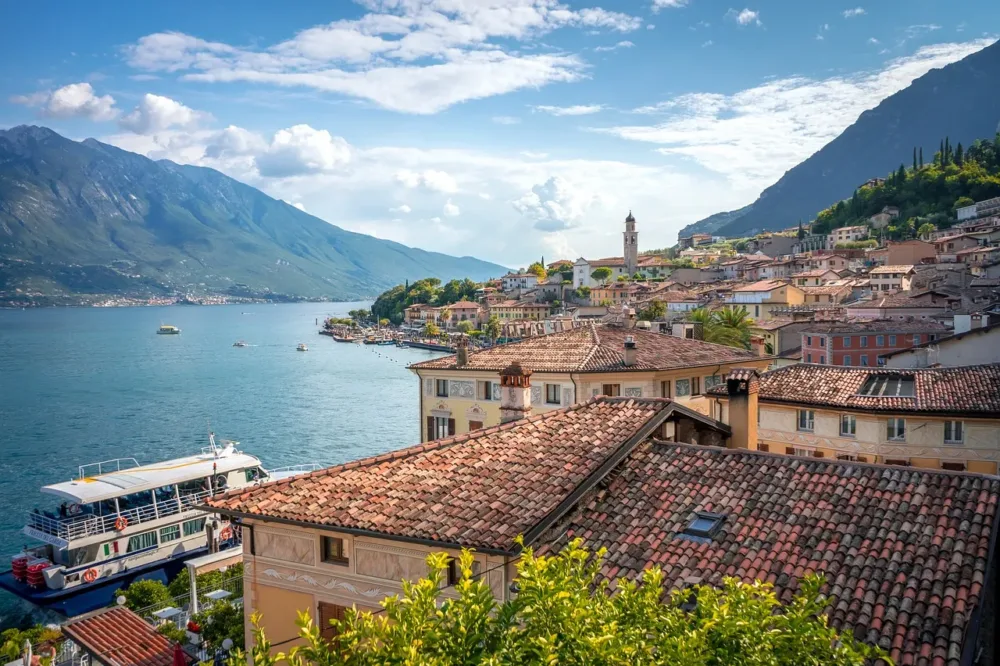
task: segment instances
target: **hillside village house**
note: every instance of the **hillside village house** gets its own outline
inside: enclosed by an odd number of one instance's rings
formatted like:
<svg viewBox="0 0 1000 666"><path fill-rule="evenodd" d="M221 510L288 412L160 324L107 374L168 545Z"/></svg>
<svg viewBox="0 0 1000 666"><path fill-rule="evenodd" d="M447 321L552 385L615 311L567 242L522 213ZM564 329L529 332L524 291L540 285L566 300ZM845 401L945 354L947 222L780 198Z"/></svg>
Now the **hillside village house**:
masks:
<svg viewBox="0 0 1000 666"><path fill-rule="evenodd" d="M833 230L827 237L827 250L835 250L838 244L854 242L867 239L868 235L868 227L864 225L843 227Z"/></svg>
<svg viewBox="0 0 1000 666"><path fill-rule="evenodd" d="M440 321L449 329L454 329L461 321L470 321L478 329L482 321L482 308L480 304L468 301L460 301L455 303L437 308ZM451 314L447 319L443 318L446 311Z"/></svg>
<svg viewBox="0 0 1000 666"><path fill-rule="evenodd" d="M885 292L908 291L915 272L913 265L889 265L873 268L869 274L869 281L873 292Z"/></svg>
<svg viewBox="0 0 1000 666"><path fill-rule="evenodd" d="M421 441L438 439L498 424L501 419L501 370L515 361L532 373L531 407L538 414L578 403L598 395L637 397L669 397L695 409L704 408L701 397L705 389L720 381L729 368L739 365L765 369L771 359L744 350L636 329L604 325L590 325L570 331L532 338L475 352L460 347L458 354L414 364L409 367L420 379Z"/></svg>
<svg viewBox="0 0 1000 666"><path fill-rule="evenodd" d="M822 286L832 281L839 280L840 278L839 274L834 271L827 269L814 269L797 273L792 276L793 282L797 287L818 286Z"/></svg>
<svg viewBox="0 0 1000 666"><path fill-rule="evenodd" d="M880 358L885 354L947 336L950 330L939 322L928 320L915 320L911 321L887 319L828 322L818 322L804 328L801 332L801 344L804 362L829 365L871 367L882 365Z"/></svg>
<svg viewBox="0 0 1000 666"><path fill-rule="evenodd" d="M764 352L769 355L780 356L801 348L801 331L814 324L810 319L796 319L789 317L777 317L763 321L755 321L751 332L763 340ZM775 367L773 362L769 368Z"/></svg>
<svg viewBox="0 0 1000 666"><path fill-rule="evenodd" d="M804 303L809 304L822 304L833 305L841 303L851 297L852 293L851 287L846 285L838 285L828 284L823 286L808 286L798 287L802 290L804 297Z"/></svg>
<svg viewBox="0 0 1000 666"><path fill-rule="evenodd" d="M894 241L888 241L884 247L874 248L866 251L866 261L872 264L880 266L893 265L917 265L929 261L934 261L936 254L936 249L933 243L915 239L900 242Z"/></svg>
<svg viewBox="0 0 1000 666"><path fill-rule="evenodd" d="M901 292L886 294L874 294L870 300L853 303L846 305L847 317L854 318L885 319L909 319L913 318L926 319L944 314L952 298L950 294L930 290L916 294L905 292Z"/></svg>
<svg viewBox="0 0 1000 666"><path fill-rule="evenodd" d="M780 280L765 280L734 288L726 300L727 304L746 307L749 315L756 320L765 320L771 317L770 310L777 307L803 304L805 300L803 290Z"/></svg>
<svg viewBox="0 0 1000 666"><path fill-rule="evenodd" d="M532 289L538 285L538 276L532 273L508 273L501 278L502 288L505 292L517 290L527 290Z"/></svg>
<svg viewBox="0 0 1000 666"><path fill-rule="evenodd" d="M628 303L634 301L637 296L644 292L649 291L649 287L631 282L616 282L603 285L599 285L591 288L589 299L590 305L615 304Z"/></svg>
<svg viewBox="0 0 1000 666"><path fill-rule="evenodd" d="M838 271L849 270L852 262L848 257L842 254L815 254L809 258L809 265L810 269L816 269Z"/></svg>
<svg viewBox="0 0 1000 666"><path fill-rule="evenodd" d="M552 309L548 303L539 303L532 300L522 299L520 300L508 300L492 304L487 307L487 318L495 315L501 320L516 320L520 319L533 320L545 319Z"/></svg>
<svg viewBox="0 0 1000 666"><path fill-rule="evenodd" d="M872 228L877 229L883 229L890 225L890 223L898 217L900 212L897 206L885 206L881 212L870 217L869 222Z"/></svg>
<svg viewBox="0 0 1000 666"><path fill-rule="evenodd" d="M1000 260L1000 247L973 247L955 252L957 261L969 265L992 265Z"/></svg>
<svg viewBox="0 0 1000 666"><path fill-rule="evenodd" d="M996 475L1000 452L1000 393L994 389L1000 384L1000 364L930 369L873 369L801 364L775 370L760 376L758 397L759 419L757 430L760 449L784 454ZM720 403L714 417L728 423L728 397L723 390L710 390L709 394Z"/></svg>
<svg viewBox="0 0 1000 666"><path fill-rule="evenodd" d="M206 507L243 524L245 616L258 611L273 648L285 651L297 644L296 611L309 612L326 639L335 637L330 618L343 618L347 609L377 610L383 597L402 594L401 579L413 581L427 573L426 554L439 550L457 558L462 548L475 549L474 575L481 575L497 600L511 599L521 549L514 538L539 551L554 551L579 536L591 550L607 549L599 574L616 590L618 579L636 580L654 563L663 569L665 590L680 589L695 582L717 587L726 576L771 582L779 599L787 603L803 575L820 570L828 575L829 621L834 628L885 648L897 663L959 663L958 655L978 655L993 635L996 517L1000 480L992 477L759 452L756 420L758 377L750 368L731 371L724 389L728 426L666 399L603 397L537 416L528 407L532 378L514 366L503 369L506 424L211 498ZM456 567L450 566L442 596L455 598ZM933 572L949 572L945 583Z"/></svg>

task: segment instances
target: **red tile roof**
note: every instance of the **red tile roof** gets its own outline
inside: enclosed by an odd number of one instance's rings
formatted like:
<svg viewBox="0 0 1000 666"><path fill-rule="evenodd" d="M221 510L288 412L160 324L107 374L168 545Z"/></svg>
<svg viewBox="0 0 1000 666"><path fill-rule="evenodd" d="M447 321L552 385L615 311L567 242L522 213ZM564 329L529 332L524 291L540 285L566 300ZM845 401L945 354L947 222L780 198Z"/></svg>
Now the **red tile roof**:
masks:
<svg viewBox="0 0 1000 666"><path fill-rule="evenodd" d="M589 548L608 548L601 572L607 579L638 578L644 569L657 565L663 570L667 587L682 587L693 578L717 586L724 576L771 582L783 603L790 600L804 574L825 573L831 625L888 650L897 664L945 664L957 666L972 613L981 603L1000 486L996 477L810 459L748 451L646 441L624 460L609 485L595 487L578 502L573 512L550 528L540 541L560 545L581 536ZM720 531L709 540L679 538L698 510L725 515Z"/></svg>
<svg viewBox="0 0 1000 666"><path fill-rule="evenodd" d="M774 370L761 375L758 400L882 412L909 412L998 417L1000 413L1000 364L941 368L910 369L864 368L801 364ZM858 395L869 376L912 377L914 395L910 397L877 397ZM708 390L713 394L725 394L725 387L720 385Z"/></svg>
<svg viewBox="0 0 1000 666"><path fill-rule="evenodd" d="M770 291L789 285L785 280L767 279L752 283L740 286L733 289L734 292L761 292Z"/></svg>
<svg viewBox="0 0 1000 666"><path fill-rule="evenodd" d="M467 364L461 368L456 367L456 356L449 356L410 365L416 369L501 370L515 360L535 372L579 372L644 371L723 364L760 359L751 352L726 346L636 329L626 329L621 327L592 325L569 331L549 334L514 343L500 345L486 350L470 353ZM636 364L624 366L624 341L630 335L637 344Z"/></svg>
<svg viewBox="0 0 1000 666"><path fill-rule="evenodd" d="M514 550L514 539L539 523L619 448L666 408L679 408L668 400L599 398L572 407L438 441L227 494L206 502L211 509L377 533L382 535L509 552Z"/></svg>
<svg viewBox="0 0 1000 666"><path fill-rule="evenodd" d="M89 653L96 660L109 666L172 666L173 661L174 643L163 636L139 616L127 608L115 607L70 620L62 626L62 633Z"/></svg>
<svg viewBox="0 0 1000 666"><path fill-rule="evenodd" d="M860 334L869 333L900 333L923 332L945 335L951 330L942 323L928 320L874 319L855 319L850 321L838 322L817 322L804 329L803 333L824 334Z"/></svg>

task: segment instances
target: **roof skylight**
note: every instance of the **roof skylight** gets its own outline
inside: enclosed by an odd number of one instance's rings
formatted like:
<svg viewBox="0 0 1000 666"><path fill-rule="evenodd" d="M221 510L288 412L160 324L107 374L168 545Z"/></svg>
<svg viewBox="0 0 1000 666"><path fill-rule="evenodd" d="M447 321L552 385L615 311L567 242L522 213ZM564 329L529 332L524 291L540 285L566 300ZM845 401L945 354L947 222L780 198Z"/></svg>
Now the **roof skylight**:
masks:
<svg viewBox="0 0 1000 666"><path fill-rule="evenodd" d="M875 397L914 397L914 380L912 375L871 374L866 379L859 392L860 396Z"/></svg>

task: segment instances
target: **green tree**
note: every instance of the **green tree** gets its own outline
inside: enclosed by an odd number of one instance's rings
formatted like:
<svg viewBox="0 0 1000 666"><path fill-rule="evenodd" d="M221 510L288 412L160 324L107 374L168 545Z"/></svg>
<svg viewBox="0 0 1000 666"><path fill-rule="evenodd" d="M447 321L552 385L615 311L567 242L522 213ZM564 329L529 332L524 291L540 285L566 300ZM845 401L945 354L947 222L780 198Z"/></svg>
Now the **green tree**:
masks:
<svg viewBox="0 0 1000 666"><path fill-rule="evenodd" d="M597 267L591 274L591 278L599 282L605 282L611 277L612 273L611 269L607 267Z"/></svg>
<svg viewBox="0 0 1000 666"><path fill-rule="evenodd" d="M486 323L482 326L483 333L492 344L500 337L501 331L501 325L498 317L494 314L489 317Z"/></svg>
<svg viewBox="0 0 1000 666"><path fill-rule="evenodd" d="M975 204L975 201L971 198L967 196L963 196L956 199L952 207L956 211L961 208L973 205Z"/></svg>
<svg viewBox="0 0 1000 666"><path fill-rule="evenodd" d="M954 161L955 165L961 167L964 162L964 153L962 144L959 142L955 150L954 155Z"/></svg>
<svg viewBox="0 0 1000 666"><path fill-rule="evenodd" d="M441 331L438 325L432 321L428 320L425 324L423 328L423 334L428 337L436 337L440 335Z"/></svg>
<svg viewBox="0 0 1000 666"><path fill-rule="evenodd" d="M271 644L254 616L255 666L271 666L286 659L290 666L371 666L387 664L422 666L634 666L800 666L806 664L860 666L868 660L889 659L884 651L857 641L849 631L838 635L824 616L830 600L822 594L823 578L813 575L804 577L791 601L783 606L769 583L746 584L729 577L718 588L701 584L664 597L664 575L657 566L644 572L638 581L618 580L616 593L600 575L604 552L589 553L577 538L555 555L537 556L527 548L517 563L517 594L511 599L498 604L484 576L474 576L472 554L464 551L457 563L459 579L454 586L455 597L444 600L441 593L450 559L444 552L428 555L428 576L416 582L403 582L403 595L386 599L379 614L348 609L344 620L333 620L337 636L333 643L324 640L308 609L298 614L301 642L287 654L270 655ZM241 652L233 655L229 666L244 666L246 657Z"/></svg>
<svg viewBox="0 0 1000 666"><path fill-rule="evenodd" d="M457 330L467 335L471 333L476 328L472 321L464 320L459 322L456 326Z"/></svg>
<svg viewBox="0 0 1000 666"><path fill-rule="evenodd" d="M58 640L62 632L58 629L51 629L39 624L23 629L15 628L10 628L0 632L0 656L4 663L14 662L22 658L24 647L26 641L32 645L36 651L42 643ZM51 665L43 663L43 666Z"/></svg>
<svg viewBox="0 0 1000 666"><path fill-rule="evenodd" d="M643 278L642 274L637 271L632 275L632 279L636 281L641 281Z"/></svg>
<svg viewBox="0 0 1000 666"><path fill-rule="evenodd" d="M719 310L710 311L705 308L700 308L691 312L688 316L688 320L702 325L703 339L707 342L745 349L749 349L751 332L754 321L749 316L745 307L736 308L728 306Z"/></svg>
<svg viewBox="0 0 1000 666"><path fill-rule="evenodd" d="M537 276L539 280L543 280L547 274L544 266L539 262L535 262L529 265L526 272Z"/></svg>
<svg viewBox="0 0 1000 666"><path fill-rule="evenodd" d="M172 597L166 585L158 580L144 579L134 581L124 590L119 589L115 593L115 597L125 596L125 606L134 611L148 609L156 610L167 606L172 602Z"/></svg>
<svg viewBox="0 0 1000 666"><path fill-rule="evenodd" d="M651 321L656 321L662 319L665 315L667 310L664 303L658 300L654 299L644 309L640 310L638 316L640 320Z"/></svg>
<svg viewBox="0 0 1000 666"><path fill-rule="evenodd" d="M937 230L936 226L931 223L927 222L920 225L921 226L917 229L917 233L923 240L928 240L933 232Z"/></svg>
<svg viewBox="0 0 1000 666"><path fill-rule="evenodd" d="M919 150L919 168L923 170L924 162L922 147L920 147Z"/></svg>
<svg viewBox="0 0 1000 666"><path fill-rule="evenodd" d="M200 626L202 639L206 641L211 648L220 649L227 638L233 641L234 647L243 648L245 643L244 616L242 607L227 601L221 601L212 604L207 610L195 615L192 619Z"/></svg>
<svg viewBox="0 0 1000 666"><path fill-rule="evenodd" d="M391 323L390 319L386 318L382 318L380 319L379 319L378 323L380 327L385 327L390 325Z"/></svg>
<svg viewBox="0 0 1000 666"><path fill-rule="evenodd" d="M913 165L912 167L913 171L917 171L918 167L917 155L917 151L916 147L914 147L913 152Z"/></svg>
<svg viewBox="0 0 1000 666"><path fill-rule="evenodd" d="M626 282L629 278L625 275L619 275L616 281L619 282Z"/></svg>

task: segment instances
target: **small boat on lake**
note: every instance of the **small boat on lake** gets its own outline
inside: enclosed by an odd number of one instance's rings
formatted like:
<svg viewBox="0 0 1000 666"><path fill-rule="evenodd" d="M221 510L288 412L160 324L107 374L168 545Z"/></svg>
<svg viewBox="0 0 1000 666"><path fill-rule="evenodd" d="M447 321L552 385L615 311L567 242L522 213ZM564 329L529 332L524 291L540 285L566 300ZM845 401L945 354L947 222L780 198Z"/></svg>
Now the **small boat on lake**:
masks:
<svg viewBox="0 0 1000 666"><path fill-rule="evenodd" d="M336 342L347 343L352 343L356 341L354 337L348 336L340 336L334 335L332 339Z"/></svg>
<svg viewBox="0 0 1000 666"><path fill-rule="evenodd" d="M11 558L11 569L0 573L0 587L38 606L72 617L110 605L116 591L141 578L168 582L184 568L184 561L208 553L242 546L240 526L201 508L208 498L227 491L316 470L320 466L312 464L267 471L257 457L236 450L239 443L220 439L221 447L210 432L209 445L199 454L142 466L133 458L123 458L80 466L76 479L42 487L41 491L62 501L58 508L28 511L24 534L42 545L26 548Z"/></svg>
<svg viewBox="0 0 1000 666"><path fill-rule="evenodd" d="M176 335L181 333L181 329L177 327L172 325L168 325L164 324L159 327L156 334L165 335Z"/></svg>
<svg viewBox="0 0 1000 666"><path fill-rule="evenodd" d="M304 343L300 343L296 346L297 351L303 352L308 351L308 346Z"/></svg>
<svg viewBox="0 0 1000 666"><path fill-rule="evenodd" d="M233 347L249 347L250 345L246 342L242 340L240 340L234 343L233 342Z"/></svg>

